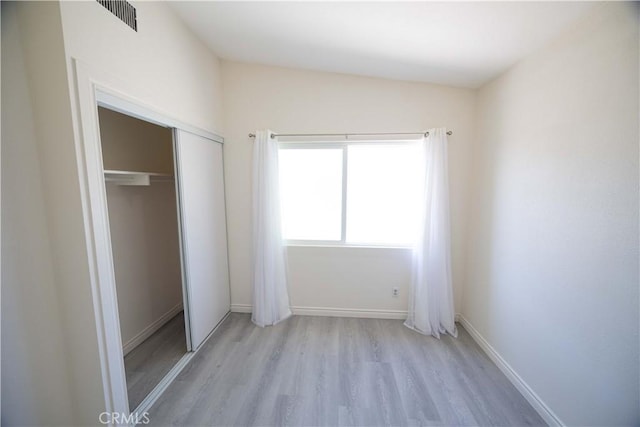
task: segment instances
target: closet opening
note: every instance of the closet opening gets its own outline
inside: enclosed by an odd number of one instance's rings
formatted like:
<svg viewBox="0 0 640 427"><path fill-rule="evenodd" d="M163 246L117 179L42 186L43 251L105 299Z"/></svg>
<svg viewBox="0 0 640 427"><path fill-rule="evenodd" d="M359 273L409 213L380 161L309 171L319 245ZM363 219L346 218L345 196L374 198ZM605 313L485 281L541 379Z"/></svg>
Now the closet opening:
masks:
<svg viewBox="0 0 640 427"><path fill-rule="evenodd" d="M180 236L179 207L176 182L173 130L98 106L98 114L110 237L116 288L118 313L129 408L136 409L190 349L189 323L185 314L186 301L184 293Z"/></svg>

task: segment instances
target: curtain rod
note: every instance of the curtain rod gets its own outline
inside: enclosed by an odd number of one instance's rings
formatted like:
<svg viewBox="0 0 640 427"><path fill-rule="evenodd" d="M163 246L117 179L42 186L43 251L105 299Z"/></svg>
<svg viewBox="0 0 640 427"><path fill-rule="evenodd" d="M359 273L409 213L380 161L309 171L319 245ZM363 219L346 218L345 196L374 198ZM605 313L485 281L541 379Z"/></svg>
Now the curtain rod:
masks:
<svg viewBox="0 0 640 427"><path fill-rule="evenodd" d="M365 136L388 135L424 135L425 137L429 135L429 132L423 132L400 132L378 133L349 133L327 134L271 134L271 138L280 137L303 137L312 136L329 137L344 136L348 138L350 136ZM249 132L249 138L254 138L255 134ZM448 135L452 135L452 131L447 131L446 134Z"/></svg>

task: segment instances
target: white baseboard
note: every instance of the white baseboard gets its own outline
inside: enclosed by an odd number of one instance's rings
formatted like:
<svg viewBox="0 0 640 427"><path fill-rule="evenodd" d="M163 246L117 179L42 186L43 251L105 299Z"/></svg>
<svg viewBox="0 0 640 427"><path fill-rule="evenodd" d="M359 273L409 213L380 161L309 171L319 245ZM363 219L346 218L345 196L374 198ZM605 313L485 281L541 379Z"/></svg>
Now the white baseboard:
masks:
<svg viewBox="0 0 640 427"><path fill-rule="evenodd" d="M159 318L136 335L127 342L123 344L123 353L126 355L154 333L175 316L181 311L183 310L183 303L179 303Z"/></svg>
<svg viewBox="0 0 640 427"><path fill-rule="evenodd" d="M362 309L340 308L314 307L296 306L292 306L291 309L294 315L320 316L335 317L375 318L384 319L405 319L407 315L407 311L399 310ZM247 313L251 313L252 309L252 305L242 304L231 304L231 312Z"/></svg>
<svg viewBox="0 0 640 427"><path fill-rule="evenodd" d="M500 355L489 343L471 324L464 316L457 314L456 318L479 346L483 349L488 356L533 407L549 426L556 426L560 427L565 425L559 418L542 400L533 390Z"/></svg>
<svg viewBox="0 0 640 427"><path fill-rule="evenodd" d="M231 308L230 310L231 312L242 313L251 313L252 311L252 305L244 304L231 304Z"/></svg>
<svg viewBox="0 0 640 427"><path fill-rule="evenodd" d="M315 307L299 307L294 306L292 309L293 313L297 315L317 316L340 317L371 318L386 319L406 319L408 311L396 310L364 309L337 308Z"/></svg>

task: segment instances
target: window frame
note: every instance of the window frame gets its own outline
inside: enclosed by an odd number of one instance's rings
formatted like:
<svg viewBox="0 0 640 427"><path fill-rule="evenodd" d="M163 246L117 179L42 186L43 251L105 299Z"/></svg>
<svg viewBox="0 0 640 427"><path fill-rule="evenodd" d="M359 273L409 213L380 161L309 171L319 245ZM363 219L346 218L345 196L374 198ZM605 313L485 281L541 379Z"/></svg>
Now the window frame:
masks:
<svg viewBox="0 0 640 427"><path fill-rule="evenodd" d="M403 139L373 140L369 139L363 140L345 140L329 141L312 140L302 141L283 141L278 143L278 150L289 149L342 149L342 182L341 221L341 236L340 240L311 240L283 239L286 246L309 247L335 247L358 248L380 248L403 249L412 249L413 245L409 244L405 245L399 244L365 244L349 243L346 241L347 223L347 200L348 178L348 146L353 145L398 144L407 145L418 144L420 140L416 139Z"/></svg>

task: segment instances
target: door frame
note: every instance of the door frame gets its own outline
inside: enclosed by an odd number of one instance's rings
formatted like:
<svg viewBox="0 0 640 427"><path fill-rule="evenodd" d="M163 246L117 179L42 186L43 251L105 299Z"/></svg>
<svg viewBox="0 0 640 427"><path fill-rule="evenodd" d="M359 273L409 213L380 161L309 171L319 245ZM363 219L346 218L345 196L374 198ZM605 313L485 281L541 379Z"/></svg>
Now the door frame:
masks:
<svg viewBox="0 0 640 427"><path fill-rule="evenodd" d="M130 415L118 311L114 267L111 244L99 128L98 105L106 108L165 127L182 129L223 144L225 139L218 134L197 127L181 121L155 107L151 104L128 94L138 93L135 87L104 71L72 58L75 75L75 91L77 106L74 116L77 120L76 148L87 252L90 275L90 282L96 326L97 342L106 412ZM194 354L187 353L142 403L137 409L138 413L147 410ZM183 267L183 296L186 312L188 303L185 288ZM181 264L182 264L182 240L180 236ZM176 210L180 211L178 194Z"/></svg>

